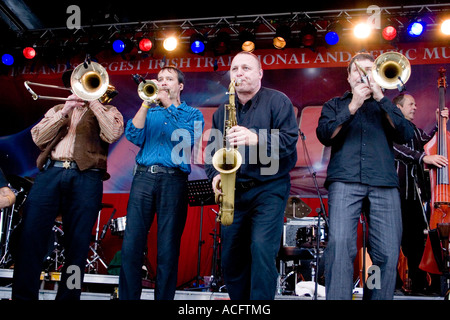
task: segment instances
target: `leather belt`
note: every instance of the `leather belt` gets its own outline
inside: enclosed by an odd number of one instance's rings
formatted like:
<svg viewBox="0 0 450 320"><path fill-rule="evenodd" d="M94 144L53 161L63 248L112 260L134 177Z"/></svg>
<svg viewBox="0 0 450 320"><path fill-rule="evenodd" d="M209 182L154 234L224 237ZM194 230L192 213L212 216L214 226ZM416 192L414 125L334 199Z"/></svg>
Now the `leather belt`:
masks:
<svg viewBox="0 0 450 320"><path fill-rule="evenodd" d="M155 165L149 166L137 165L136 170L137 171L144 172L148 172L153 174L158 173L166 173L171 174L178 173L182 173L182 171L180 169L176 168L162 167L164 166Z"/></svg>
<svg viewBox="0 0 450 320"><path fill-rule="evenodd" d="M66 161L54 160L48 159L46 164L45 167L46 168L54 167L68 169L72 169L79 170L79 168L76 162L74 161L64 160ZM92 169L87 169L87 170L99 172L104 170L97 168L90 168Z"/></svg>
<svg viewBox="0 0 450 320"><path fill-rule="evenodd" d="M250 181L238 182L236 183L236 187L240 189L247 190L252 188L258 185L259 183L257 181L251 180Z"/></svg>

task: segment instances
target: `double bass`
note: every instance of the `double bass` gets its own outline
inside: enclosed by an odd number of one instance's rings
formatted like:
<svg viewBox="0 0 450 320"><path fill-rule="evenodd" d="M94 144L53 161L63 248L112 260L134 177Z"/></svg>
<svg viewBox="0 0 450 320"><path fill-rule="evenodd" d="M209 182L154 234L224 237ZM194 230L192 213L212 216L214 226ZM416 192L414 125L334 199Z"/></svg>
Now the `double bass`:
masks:
<svg viewBox="0 0 450 320"><path fill-rule="evenodd" d="M449 254L448 256L449 244L450 214L450 193L449 166L438 168L436 167L430 168L431 197L430 210L430 219L425 248L419 268L429 273L436 274L448 274L449 270ZM445 107L445 93L447 85L444 68L439 68L439 75L438 83L439 95L439 112L438 129L434 137L424 147L426 155L438 154L450 158L448 147L450 139L450 132L447 132L447 120L441 116L441 112Z"/></svg>

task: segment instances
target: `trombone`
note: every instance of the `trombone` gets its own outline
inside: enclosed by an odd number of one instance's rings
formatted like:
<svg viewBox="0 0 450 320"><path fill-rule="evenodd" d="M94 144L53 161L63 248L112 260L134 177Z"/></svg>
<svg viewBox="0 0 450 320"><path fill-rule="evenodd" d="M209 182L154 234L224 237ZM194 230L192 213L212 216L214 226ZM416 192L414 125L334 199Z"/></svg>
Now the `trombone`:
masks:
<svg viewBox="0 0 450 320"><path fill-rule="evenodd" d="M386 52L376 58L372 67L372 76L375 82L383 89L391 89L398 88L399 91L405 91L405 84L408 80L411 74L411 68L409 60L403 55L397 52ZM364 83L368 78L367 73L360 65L356 59L355 64L359 70L363 73L362 80Z"/></svg>
<svg viewBox="0 0 450 320"><path fill-rule="evenodd" d="M69 90L83 100L88 101L93 101L98 99L101 103L108 103L118 94L114 86L110 85L108 73L107 73L105 68L98 63L92 62L87 63L85 62L77 66L73 71L70 80L71 88L66 88L66 87L26 81L24 83L27 90L32 96L33 100L44 99L66 101L78 101L74 99L59 97L38 95L31 89L31 85L63 90Z"/></svg>

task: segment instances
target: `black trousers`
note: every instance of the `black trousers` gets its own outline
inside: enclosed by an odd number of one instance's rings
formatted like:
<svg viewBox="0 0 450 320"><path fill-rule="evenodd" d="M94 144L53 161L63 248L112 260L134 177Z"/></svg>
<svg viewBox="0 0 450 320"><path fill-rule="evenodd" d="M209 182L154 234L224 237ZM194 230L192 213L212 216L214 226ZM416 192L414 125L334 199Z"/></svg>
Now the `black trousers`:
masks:
<svg viewBox="0 0 450 320"><path fill-rule="evenodd" d="M39 299L40 277L44 260L49 248L49 242L56 217L61 213L64 233L63 240L65 260L56 298L58 300L79 300L81 293L81 288L77 287L77 283L82 283L93 229L101 205L103 190L103 172L90 170L81 172L77 169L69 169L50 167L37 175L24 206L24 210L21 231L14 269L12 292L12 299L19 300L35 300ZM73 276L80 276L74 280Z"/></svg>

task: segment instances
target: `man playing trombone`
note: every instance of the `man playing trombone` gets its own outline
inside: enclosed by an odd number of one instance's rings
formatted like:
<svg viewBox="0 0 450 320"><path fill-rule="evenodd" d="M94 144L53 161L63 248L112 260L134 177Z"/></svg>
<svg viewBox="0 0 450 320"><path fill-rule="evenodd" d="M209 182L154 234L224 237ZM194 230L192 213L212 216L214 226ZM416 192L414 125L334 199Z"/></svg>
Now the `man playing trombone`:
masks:
<svg viewBox="0 0 450 320"><path fill-rule="evenodd" d="M353 57L348 66L348 79L351 90L340 97L333 98L324 104L316 131L318 139L326 146L331 146L331 155L327 170L325 186L328 190L329 220L329 236L325 254L325 272L326 298L332 300L352 298L353 280L353 262L357 253L357 226L362 212L363 202L369 201L369 251L373 264L375 274L369 290L364 289L365 298L386 300L393 298L395 287L402 228L398 179L394 161L393 142L404 143L412 138L414 132L410 124L403 116L401 112L384 94L379 84L374 81L371 71L375 60L370 54L360 53Z"/></svg>
<svg viewBox="0 0 450 320"><path fill-rule="evenodd" d="M64 265L56 296L56 300L79 300L82 288L68 286L69 278L73 273L80 278L78 283L82 283L93 228L101 206L103 191L103 181L108 179L107 166L108 145L118 140L123 133L123 116L113 105L104 105L96 99L87 102L72 93L64 104L59 104L50 109L43 118L31 131L32 138L41 151L36 163L40 171L36 177L24 206L23 223L14 271L14 280L12 290L12 298L16 300L35 300L39 298L40 277L44 259L49 247L49 239L57 216L61 214L64 231Z"/></svg>

